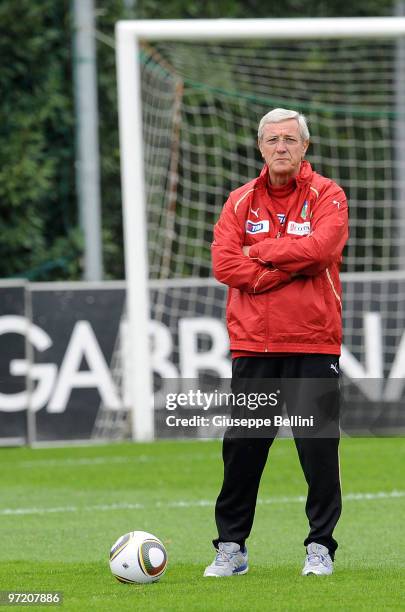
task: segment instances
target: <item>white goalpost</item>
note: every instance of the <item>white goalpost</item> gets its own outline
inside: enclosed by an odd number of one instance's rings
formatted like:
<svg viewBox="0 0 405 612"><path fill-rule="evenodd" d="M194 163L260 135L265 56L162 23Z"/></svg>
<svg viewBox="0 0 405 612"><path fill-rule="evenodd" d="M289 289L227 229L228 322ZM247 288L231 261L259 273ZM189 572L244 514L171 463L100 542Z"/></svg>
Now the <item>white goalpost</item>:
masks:
<svg viewBox="0 0 405 612"><path fill-rule="evenodd" d="M405 146L398 125L405 123L405 102L398 82L405 79L403 72L405 17L384 18L160 20L119 21L116 26L116 41L124 236L127 289L127 342L130 350L129 395L132 414L132 439L142 441L154 439L153 362L149 336L151 282L156 289L153 306L156 322L170 326L170 308L191 315L213 313L223 295L210 280L209 235L229 191L256 176L261 165L255 149L255 130L260 117L275 105L298 109L308 117L312 140L308 158L316 169L339 182L348 194L352 212L352 234L347 250L345 273L349 272L347 290L349 309L345 319L347 333L356 336L357 308L377 309L380 301L388 317L396 312L395 338L392 332L392 363L403 316L390 301L397 272L405 269L405 206L400 206L405 195L405 169L401 167ZM168 298L165 292L170 279L195 279L207 279L204 295L194 285L187 300L174 289ZM380 273L385 283L377 290L355 284L362 274ZM397 298L404 297L405 283L401 274ZM362 348L355 342L351 348L361 360ZM208 309L196 308L202 300Z"/></svg>

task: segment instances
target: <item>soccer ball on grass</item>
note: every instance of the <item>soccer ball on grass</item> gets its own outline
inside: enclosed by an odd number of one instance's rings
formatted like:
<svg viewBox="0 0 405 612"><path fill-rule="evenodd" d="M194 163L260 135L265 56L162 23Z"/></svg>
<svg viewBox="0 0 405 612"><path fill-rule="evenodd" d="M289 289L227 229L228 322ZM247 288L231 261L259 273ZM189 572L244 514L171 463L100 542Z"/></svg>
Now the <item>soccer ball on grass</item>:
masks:
<svg viewBox="0 0 405 612"><path fill-rule="evenodd" d="M167 555L165 547L160 540L150 533L142 531L133 531L122 536L115 542L110 551L110 567L112 574L116 577L118 581L125 583L146 583L155 582L161 578L165 571L167 566Z"/></svg>

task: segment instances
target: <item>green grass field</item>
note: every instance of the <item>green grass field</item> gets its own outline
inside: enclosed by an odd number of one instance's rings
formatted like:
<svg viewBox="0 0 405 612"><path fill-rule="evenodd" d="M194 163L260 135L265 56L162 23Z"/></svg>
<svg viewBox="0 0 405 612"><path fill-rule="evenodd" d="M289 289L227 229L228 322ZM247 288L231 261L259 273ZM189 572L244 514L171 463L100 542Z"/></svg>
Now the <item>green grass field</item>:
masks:
<svg viewBox="0 0 405 612"><path fill-rule="evenodd" d="M222 478L219 442L167 442L44 449L1 449L0 556L0 590L63 591L65 603L58 609L107 611L120 610L390 610L405 609L405 439L344 439L341 446L341 461L344 501L343 514L336 532L339 545L333 577L300 577L304 553L303 542L307 529L303 500L307 490L291 440L278 440L273 446L262 483L253 532L249 540L250 570L248 575L226 579L203 579L204 566L214 558L210 541L216 534L212 509ZM159 583L141 586L119 584L110 574L108 560L109 547L122 534L137 529L150 531L162 539L168 549L169 561L167 572Z"/></svg>

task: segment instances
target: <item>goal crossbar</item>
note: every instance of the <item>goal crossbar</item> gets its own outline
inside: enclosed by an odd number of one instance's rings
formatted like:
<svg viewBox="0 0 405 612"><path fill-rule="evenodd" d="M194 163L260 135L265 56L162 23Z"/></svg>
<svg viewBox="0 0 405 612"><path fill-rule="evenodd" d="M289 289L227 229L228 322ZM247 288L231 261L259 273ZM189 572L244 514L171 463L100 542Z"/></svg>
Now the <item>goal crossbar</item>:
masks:
<svg viewBox="0 0 405 612"><path fill-rule="evenodd" d="M238 40L260 38L266 39L309 38L356 38L378 37L382 38L399 37L405 35L405 17L366 17L364 18L304 18L282 19L234 19L170 20L140 20L118 21L116 28L116 33L118 41L126 35L150 41L167 40Z"/></svg>

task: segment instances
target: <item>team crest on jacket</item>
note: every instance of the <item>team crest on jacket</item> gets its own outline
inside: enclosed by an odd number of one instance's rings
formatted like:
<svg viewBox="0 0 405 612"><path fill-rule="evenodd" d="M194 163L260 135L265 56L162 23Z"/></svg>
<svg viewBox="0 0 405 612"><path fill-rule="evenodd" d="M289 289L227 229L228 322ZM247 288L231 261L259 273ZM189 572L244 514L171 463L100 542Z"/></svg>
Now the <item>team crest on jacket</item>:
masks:
<svg viewBox="0 0 405 612"><path fill-rule="evenodd" d="M246 220L246 233L250 234L254 234L268 232L269 230L269 220L263 220L258 222L254 222L250 220Z"/></svg>
<svg viewBox="0 0 405 612"><path fill-rule="evenodd" d="M305 201L302 208L300 216L301 216L301 218L305 220L307 218L308 210L308 202L306 199Z"/></svg>

